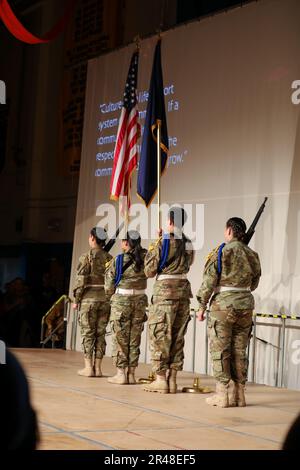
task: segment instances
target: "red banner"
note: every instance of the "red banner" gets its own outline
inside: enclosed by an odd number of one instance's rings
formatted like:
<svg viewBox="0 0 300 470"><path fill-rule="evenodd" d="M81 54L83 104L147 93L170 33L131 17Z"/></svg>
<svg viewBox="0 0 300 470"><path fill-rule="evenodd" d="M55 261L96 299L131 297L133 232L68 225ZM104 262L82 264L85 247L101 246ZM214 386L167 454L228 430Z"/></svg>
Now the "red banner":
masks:
<svg viewBox="0 0 300 470"><path fill-rule="evenodd" d="M54 39L60 33L63 31L71 15L77 0L69 0L64 14L57 24L48 32L42 37L38 37L29 32L21 23L16 17L7 0L0 0L0 18L4 23L6 27L15 38L19 40L28 44L35 44L46 43Z"/></svg>

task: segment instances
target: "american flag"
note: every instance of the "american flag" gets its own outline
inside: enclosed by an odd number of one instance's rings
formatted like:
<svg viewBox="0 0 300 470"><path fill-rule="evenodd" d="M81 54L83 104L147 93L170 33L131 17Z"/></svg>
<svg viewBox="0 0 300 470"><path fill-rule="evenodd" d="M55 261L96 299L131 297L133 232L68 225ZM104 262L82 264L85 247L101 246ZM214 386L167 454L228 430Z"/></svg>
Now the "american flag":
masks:
<svg viewBox="0 0 300 470"><path fill-rule="evenodd" d="M110 195L111 199L118 200L120 196L126 197L126 204L128 211L130 207L130 197L131 175L134 169L137 165L138 154L137 145L137 141L140 134L140 126L138 122L137 97L137 80L139 52L135 51L132 56L126 83L124 95L123 105L120 118L114 154L114 158L112 174L110 186ZM124 206L121 211L124 212Z"/></svg>

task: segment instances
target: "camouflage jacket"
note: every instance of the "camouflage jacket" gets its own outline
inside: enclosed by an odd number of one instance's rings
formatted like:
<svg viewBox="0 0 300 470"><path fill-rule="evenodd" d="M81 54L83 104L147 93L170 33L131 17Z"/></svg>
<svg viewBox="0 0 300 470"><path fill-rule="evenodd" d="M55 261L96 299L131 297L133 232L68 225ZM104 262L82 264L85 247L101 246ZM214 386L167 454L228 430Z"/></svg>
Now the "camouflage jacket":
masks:
<svg viewBox="0 0 300 470"><path fill-rule="evenodd" d="M144 267L139 271L135 271L136 267L134 261L124 272L120 281L117 287L125 289L137 289L139 290L146 289L147 285L147 279L144 272ZM107 265L105 273L105 288L106 294L110 295L114 294L115 290L116 264L116 258L113 258ZM130 253L124 253L123 266L125 265L132 259ZM147 250L143 249L142 257L145 258L146 251ZM115 294L115 296L119 296L121 294Z"/></svg>
<svg viewBox="0 0 300 470"><path fill-rule="evenodd" d="M203 280L202 284L197 294L198 301L201 308L205 308L210 298L210 310L222 310L229 308L250 310L254 308L254 299L250 291L237 292L231 291L217 293L211 298L215 288L218 286L249 287L252 291L257 288L261 274L261 268L258 254L242 242L234 239L224 246L222 253L222 266L221 275L219 275L217 267L218 248L214 249L208 256L204 269Z"/></svg>
<svg viewBox="0 0 300 470"><path fill-rule="evenodd" d="M180 239L176 239L171 234L170 241L170 247L167 259L167 264L172 258L172 262L164 268L160 274L187 274L194 259L194 252L190 240L186 238L185 246L182 254L180 254L178 244L184 241ZM188 299L192 297L191 287L189 281L186 279L169 279L167 280L156 280L153 291L153 296L158 296L166 299L180 299L178 298ZM158 241L150 246L145 259L145 275L150 278L157 275L161 257L162 247L162 237Z"/></svg>
<svg viewBox="0 0 300 470"><path fill-rule="evenodd" d="M104 289L104 280L105 266L108 261L111 260L112 256L101 248L93 248L87 253L81 256L79 259L73 291L75 303L79 303L84 299L88 299L98 301L102 301L106 300L106 297ZM102 287L97 287L98 285Z"/></svg>

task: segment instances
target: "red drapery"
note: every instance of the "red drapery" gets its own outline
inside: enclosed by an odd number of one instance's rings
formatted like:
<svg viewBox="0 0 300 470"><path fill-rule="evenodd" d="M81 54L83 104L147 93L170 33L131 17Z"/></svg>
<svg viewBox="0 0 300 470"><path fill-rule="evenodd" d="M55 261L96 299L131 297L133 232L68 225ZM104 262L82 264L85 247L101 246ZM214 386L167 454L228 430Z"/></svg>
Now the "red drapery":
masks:
<svg viewBox="0 0 300 470"><path fill-rule="evenodd" d="M11 8L7 0L0 0L0 17L9 31L13 35L19 40L29 44L35 44L46 43L54 39L57 35L63 31L69 19L77 1L78 0L69 0L64 14L57 24L48 32L42 37L38 37L29 32L21 23L17 18Z"/></svg>

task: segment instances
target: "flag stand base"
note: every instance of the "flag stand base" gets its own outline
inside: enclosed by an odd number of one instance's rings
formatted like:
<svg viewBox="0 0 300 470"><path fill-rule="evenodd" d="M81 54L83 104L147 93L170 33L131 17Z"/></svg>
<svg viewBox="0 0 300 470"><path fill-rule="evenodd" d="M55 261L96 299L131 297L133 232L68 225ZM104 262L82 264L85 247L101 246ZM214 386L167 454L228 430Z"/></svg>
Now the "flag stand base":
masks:
<svg viewBox="0 0 300 470"><path fill-rule="evenodd" d="M204 387L200 386L200 379L199 377L195 377L194 379L193 386L191 387L183 387L182 390L183 393L192 393L201 394L210 393L213 391L212 389L208 387Z"/></svg>
<svg viewBox="0 0 300 470"><path fill-rule="evenodd" d="M151 383L155 380L155 376L153 372L150 372L148 378L142 378L138 379L138 383L141 384L146 384Z"/></svg>

